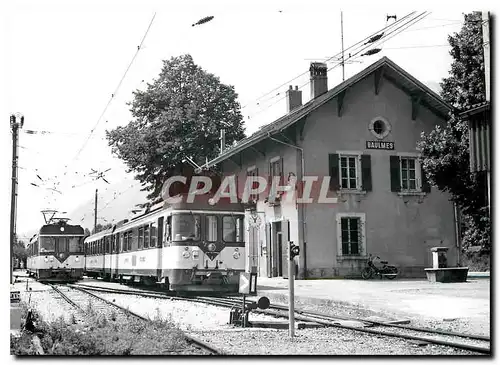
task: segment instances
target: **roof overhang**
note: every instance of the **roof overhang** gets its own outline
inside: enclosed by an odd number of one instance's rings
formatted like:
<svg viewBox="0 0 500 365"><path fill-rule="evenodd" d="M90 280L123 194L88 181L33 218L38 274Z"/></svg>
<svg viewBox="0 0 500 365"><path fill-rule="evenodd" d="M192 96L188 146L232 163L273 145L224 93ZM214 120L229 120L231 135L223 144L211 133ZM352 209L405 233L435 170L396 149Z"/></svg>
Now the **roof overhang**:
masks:
<svg viewBox="0 0 500 365"><path fill-rule="evenodd" d="M443 100L440 96L389 59L384 57L379 60L322 95L321 95L262 128L250 136L240 141L234 146L230 147L203 167L208 168L212 167L238 153L270 137L274 134L279 133L305 117L313 111L332 99L338 96L352 86L377 70L383 69L383 74L385 78L394 83L411 96L418 98L419 102L423 103L436 114L446 119L449 113L455 109L452 106Z"/></svg>

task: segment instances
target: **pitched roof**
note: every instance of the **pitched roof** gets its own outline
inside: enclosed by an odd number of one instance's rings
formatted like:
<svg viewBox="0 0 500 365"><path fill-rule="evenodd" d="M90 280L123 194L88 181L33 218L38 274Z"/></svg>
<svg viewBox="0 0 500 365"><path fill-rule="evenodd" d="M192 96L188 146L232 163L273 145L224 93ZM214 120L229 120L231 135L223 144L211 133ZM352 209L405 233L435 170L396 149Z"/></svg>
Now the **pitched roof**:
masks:
<svg viewBox="0 0 500 365"><path fill-rule="evenodd" d="M407 93L411 95L418 95L422 103L441 116L446 117L453 108L450 104L446 103L440 96L400 67L388 58L384 57L345 81L323 94L311 100L310 101L262 128L250 136L241 140L235 145L226 149L224 152L209 162L204 167L210 167L215 165L276 133L280 132L292 125L338 95L377 70L384 69L384 77L397 85Z"/></svg>

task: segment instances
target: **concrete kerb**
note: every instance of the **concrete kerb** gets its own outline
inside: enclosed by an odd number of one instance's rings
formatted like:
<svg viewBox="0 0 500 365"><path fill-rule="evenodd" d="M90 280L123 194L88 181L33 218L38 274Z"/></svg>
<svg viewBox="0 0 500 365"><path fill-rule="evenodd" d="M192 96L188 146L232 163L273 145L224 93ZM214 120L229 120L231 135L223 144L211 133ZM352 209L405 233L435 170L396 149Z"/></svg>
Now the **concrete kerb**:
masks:
<svg viewBox="0 0 500 365"><path fill-rule="evenodd" d="M479 278L489 279L490 277L490 273L489 271L487 272L468 272L467 278L470 279L468 278L481 279Z"/></svg>

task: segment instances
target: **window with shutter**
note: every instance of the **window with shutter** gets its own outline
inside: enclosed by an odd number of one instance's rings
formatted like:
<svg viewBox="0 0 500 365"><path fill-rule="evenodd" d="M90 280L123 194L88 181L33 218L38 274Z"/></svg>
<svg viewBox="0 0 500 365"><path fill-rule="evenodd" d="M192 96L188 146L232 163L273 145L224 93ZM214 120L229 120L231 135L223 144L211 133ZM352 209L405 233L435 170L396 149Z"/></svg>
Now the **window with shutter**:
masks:
<svg viewBox="0 0 500 365"><path fill-rule="evenodd" d="M338 256L349 257L360 257L366 253L365 217L365 213L337 213L337 248Z"/></svg>
<svg viewBox="0 0 500 365"><path fill-rule="evenodd" d="M362 155L362 153L357 151L347 151L343 152L337 151L338 153L329 155L330 173L330 190L340 190L347 193L351 192L358 193L371 190L371 160L370 155Z"/></svg>
<svg viewBox="0 0 500 365"><path fill-rule="evenodd" d="M273 191L273 187L274 181L276 177L279 177L279 181L278 183L281 187L283 184L283 159L280 157L276 157L271 160L270 165L269 188L269 197L274 200L277 196L275 191Z"/></svg>
<svg viewBox="0 0 500 365"><path fill-rule="evenodd" d="M360 249L360 234L359 230L361 226L360 222L360 218L356 217L346 217L341 219L341 226L342 248L342 255L359 255Z"/></svg>
<svg viewBox="0 0 500 365"><path fill-rule="evenodd" d="M258 175L258 168L253 168L247 171L247 176L249 177L256 178ZM249 199L251 201L258 201L259 197L259 194L250 194ZM252 189L257 189L259 184L257 181L253 181L252 184Z"/></svg>
<svg viewBox="0 0 500 365"><path fill-rule="evenodd" d="M399 192L404 195L425 193L430 191L430 186L427 181L422 167L418 158L418 154L412 153L400 153L396 156L390 156L391 176L391 191Z"/></svg>

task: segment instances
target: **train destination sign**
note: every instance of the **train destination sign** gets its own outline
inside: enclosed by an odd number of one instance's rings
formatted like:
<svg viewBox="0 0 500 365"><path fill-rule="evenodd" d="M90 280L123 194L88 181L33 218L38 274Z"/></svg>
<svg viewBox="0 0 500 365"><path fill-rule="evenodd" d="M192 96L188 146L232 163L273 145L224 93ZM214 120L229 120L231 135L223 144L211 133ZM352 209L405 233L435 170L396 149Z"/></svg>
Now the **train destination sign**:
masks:
<svg viewBox="0 0 500 365"><path fill-rule="evenodd" d="M394 142L373 141L366 141L366 148L369 149L373 149L390 150L394 150Z"/></svg>

